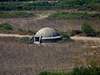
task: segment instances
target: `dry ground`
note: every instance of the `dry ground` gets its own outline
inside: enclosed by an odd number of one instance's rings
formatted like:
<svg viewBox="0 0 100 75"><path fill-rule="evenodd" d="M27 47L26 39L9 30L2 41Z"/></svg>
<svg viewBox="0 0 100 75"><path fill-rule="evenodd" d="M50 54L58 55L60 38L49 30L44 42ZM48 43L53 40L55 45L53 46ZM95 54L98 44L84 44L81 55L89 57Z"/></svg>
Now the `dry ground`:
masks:
<svg viewBox="0 0 100 75"><path fill-rule="evenodd" d="M59 72L66 72L70 71L76 66L82 66L80 65L87 66L85 65L91 61L91 60L95 60L96 62L100 64L100 41L77 41L62 43L44 44L38 45L32 44L28 44L16 42L16 38L12 37L13 38L5 37L0 37L0 75L36 75L40 73L42 71Z"/></svg>
<svg viewBox="0 0 100 75"><path fill-rule="evenodd" d="M78 40L89 41L100 42L100 38L98 37L91 37L79 36L73 36L70 38L74 40Z"/></svg>
<svg viewBox="0 0 100 75"><path fill-rule="evenodd" d="M17 29L32 30L37 31L42 28L45 27L50 27L56 29L60 31L64 31L62 32L69 30L81 29L81 25L85 22L86 22L93 25L94 28L98 30L99 29L100 31L100 19L94 20L96 19L86 20L82 19L78 20L67 20L69 19L65 20L51 20L47 18L49 15L55 12L58 12L58 11L25 11L27 12L34 13L36 16L31 17L27 18L0 18L0 23L9 23L13 25L14 27L12 28ZM60 12L62 11L73 12L77 12L75 13L79 12L83 12L84 11L70 10L63 10L59 11ZM95 13L95 12L87 12L90 13ZM97 13L99 12L96 12L96 14Z"/></svg>
<svg viewBox="0 0 100 75"><path fill-rule="evenodd" d="M74 66L79 66L83 65L84 66L92 60L94 60L98 63L100 64L100 41L85 41L77 40L77 41L61 43L45 44L40 45L30 44L20 43L15 40L19 38L11 37L0 37L0 75L36 75L40 73L42 71L59 72L67 72L72 70ZM82 24L85 22L92 24L95 29L99 29L100 31L100 20L49 20L44 14L49 15L49 14L54 12L55 11L47 12L47 10L43 15L43 10L42 12L35 11L37 12L29 11L37 14L41 14L37 16L39 17L21 18L0 18L0 23L4 23L6 22L11 24L14 25L14 29L19 29L32 30L36 30L36 31L44 27L51 27L61 31L65 31L75 29L80 29ZM41 15L45 17L43 17L41 19ZM72 12L77 12L76 10Z"/></svg>
<svg viewBox="0 0 100 75"><path fill-rule="evenodd" d="M31 36L29 35L25 35L13 34L0 34L0 37L20 37L18 38L27 37L32 37L32 34Z"/></svg>

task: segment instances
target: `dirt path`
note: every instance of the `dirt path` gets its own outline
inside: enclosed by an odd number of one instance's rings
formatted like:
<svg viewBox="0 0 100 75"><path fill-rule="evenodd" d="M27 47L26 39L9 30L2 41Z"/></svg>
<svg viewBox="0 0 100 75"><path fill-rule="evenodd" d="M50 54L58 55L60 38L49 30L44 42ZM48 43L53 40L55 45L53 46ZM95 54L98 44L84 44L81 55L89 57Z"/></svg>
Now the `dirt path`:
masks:
<svg viewBox="0 0 100 75"><path fill-rule="evenodd" d="M37 20L46 18L50 15L48 14L44 15L46 14L39 14L38 17L37 17L33 20Z"/></svg>
<svg viewBox="0 0 100 75"><path fill-rule="evenodd" d="M18 38L25 37L33 37L29 35L24 35L12 34L0 34L0 37L20 37Z"/></svg>
<svg viewBox="0 0 100 75"><path fill-rule="evenodd" d="M78 36L73 36L70 38L74 40L78 40L89 41L95 41L100 42L100 38L94 37L90 37Z"/></svg>
<svg viewBox="0 0 100 75"><path fill-rule="evenodd" d="M43 11L37 12L38 11L34 12L32 12L38 16L34 18L34 22L35 20L44 19L46 18L53 13L57 12L55 11Z"/></svg>
<svg viewBox="0 0 100 75"><path fill-rule="evenodd" d="M90 37L78 36L73 36L69 38L72 38L70 39L77 40L90 41L95 41L100 42L100 38L94 37ZM24 35L12 34L0 34L0 37L20 37L18 38L25 37L33 37L29 35Z"/></svg>

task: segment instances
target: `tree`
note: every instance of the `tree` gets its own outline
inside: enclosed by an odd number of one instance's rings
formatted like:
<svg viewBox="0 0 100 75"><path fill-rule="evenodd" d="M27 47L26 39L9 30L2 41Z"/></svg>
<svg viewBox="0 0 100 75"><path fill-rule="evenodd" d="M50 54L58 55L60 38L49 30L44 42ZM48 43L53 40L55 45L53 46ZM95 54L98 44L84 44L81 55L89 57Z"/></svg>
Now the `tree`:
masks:
<svg viewBox="0 0 100 75"><path fill-rule="evenodd" d="M95 36L95 32L91 25L86 23L82 23L84 24L81 26L82 31L88 36Z"/></svg>

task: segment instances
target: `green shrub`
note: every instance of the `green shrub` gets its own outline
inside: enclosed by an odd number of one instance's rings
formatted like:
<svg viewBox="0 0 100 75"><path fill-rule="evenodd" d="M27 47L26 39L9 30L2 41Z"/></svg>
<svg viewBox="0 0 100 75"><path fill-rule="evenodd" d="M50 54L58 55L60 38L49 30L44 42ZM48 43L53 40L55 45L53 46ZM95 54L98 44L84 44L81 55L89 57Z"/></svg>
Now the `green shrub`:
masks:
<svg viewBox="0 0 100 75"><path fill-rule="evenodd" d="M91 65L87 65L87 67L82 67L84 66L79 67L75 67L74 66L73 71L67 73L59 72L55 73L47 72L42 72L38 75L100 75L100 66L98 65L93 61L89 64Z"/></svg>
<svg viewBox="0 0 100 75"><path fill-rule="evenodd" d="M20 29L18 29L18 33L22 35L29 34L27 35L32 35L36 33L35 31L28 30L28 31Z"/></svg>
<svg viewBox="0 0 100 75"><path fill-rule="evenodd" d="M68 75L62 72L53 73L45 71L44 72L40 72L40 74L38 75Z"/></svg>
<svg viewBox="0 0 100 75"><path fill-rule="evenodd" d="M92 13L94 14L84 13L72 13L66 12L63 12L59 13L54 13L49 16L50 19L91 19L96 18L94 19L100 18L100 14Z"/></svg>
<svg viewBox="0 0 100 75"><path fill-rule="evenodd" d="M82 31L88 36L95 36L95 32L91 25L86 23L82 23L84 24L81 26Z"/></svg>
<svg viewBox="0 0 100 75"><path fill-rule="evenodd" d="M0 17L5 18L14 18L23 17L21 18L26 17L34 16L34 14L25 12L0 12Z"/></svg>
<svg viewBox="0 0 100 75"><path fill-rule="evenodd" d="M61 41L63 42L72 41L70 38L67 34L68 33L63 33L62 36L62 40Z"/></svg>
<svg viewBox="0 0 100 75"><path fill-rule="evenodd" d="M72 30L67 32L68 36L72 36L81 34L83 32L79 30Z"/></svg>
<svg viewBox="0 0 100 75"><path fill-rule="evenodd" d="M2 24L0 24L0 27L1 29L12 30L12 26L10 24L6 23Z"/></svg>
<svg viewBox="0 0 100 75"><path fill-rule="evenodd" d="M29 37L23 37L18 40L18 41L22 43L30 43L30 44L34 42L34 39L32 39L31 41Z"/></svg>
<svg viewBox="0 0 100 75"><path fill-rule="evenodd" d="M60 0L59 5L64 9L72 9L73 8L81 10L95 10L100 11L100 1L98 0Z"/></svg>
<svg viewBox="0 0 100 75"><path fill-rule="evenodd" d="M73 70L73 71L72 75L99 75L100 73L100 66L98 65L93 61L89 64L91 65L87 65L87 67L82 67L82 66L78 68L79 67L75 67Z"/></svg>
<svg viewBox="0 0 100 75"><path fill-rule="evenodd" d="M100 1L98 0L59 0L56 2L48 2L48 0L44 0L46 1L39 1L41 2L37 1L33 2L34 3L24 2L26 3L22 2L1 2L0 6L0 10L10 11L13 10L37 10L52 9L71 9L86 10L95 10L100 11Z"/></svg>

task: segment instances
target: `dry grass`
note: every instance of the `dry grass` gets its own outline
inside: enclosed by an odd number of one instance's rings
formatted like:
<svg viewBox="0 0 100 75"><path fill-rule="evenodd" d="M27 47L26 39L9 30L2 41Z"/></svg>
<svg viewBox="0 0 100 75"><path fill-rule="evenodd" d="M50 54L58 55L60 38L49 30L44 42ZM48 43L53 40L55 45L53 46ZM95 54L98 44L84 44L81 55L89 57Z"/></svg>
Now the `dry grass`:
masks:
<svg viewBox="0 0 100 75"><path fill-rule="evenodd" d="M7 19L0 19L1 22L3 23L7 22L6 23L12 24L15 26L13 27L16 31L16 29L31 30L37 31L38 30L44 27L51 27L61 31L73 30L77 29L81 29L81 25L85 22L86 22L93 25L93 26L96 30L100 30L100 20L53 20L45 19L35 20L34 22L34 18L20 18L18 19L14 18L11 18Z"/></svg>
<svg viewBox="0 0 100 75"><path fill-rule="evenodd" d="M11 37L13 38L7 37L0 37L0 75L36 75L42 71L59 72L67 72L72 70L74 66L77 66L84 65L84 66L92 60L98 61L96 62L99 63L100 63L100 42L86 41L78 41L62 43L44 44L41 45L29 44L22 43L16 42L17 38ZM30 17L32 18L0 18L0 23L7 23L12 24L15 26L13 27L16 31L18 29L31 30L36 31L44 27L51 27L56 29L60 31L64 31L71 30L80 29L82 24L86 21L87 22L93 25L94 28L98 30L99 29L100 31L100 20L50 20L46 18L47 19L41 19L35 20L35 17ZM37 13L39 12L35 12L35 13L39 14ZM42 12L39 13L40 15ZM34 11L29 11L32 12Z"/></svg>
<svg viewBox="0 0 100 75"><path fill-rule="evenodd" d="M85 64L90 62L90 61L95 59L98 63L100 63L100 59L99 61L100 55L100 47L97 47L100 46L100 42L86 41L78 41L62 43L44 44L40 45L30 44L26 44L17 42L13 39L17 39L15 38L0 38L1 39L0 42L0 75L36 75L42 71L59 72L67 72L72 70L74 66L87 65ZM92 47L94 46L97 46L96 48ZM4 40L6 41L1 41Z"/></svg>
<svg viewBox="0 0 100 75"><path fill-rule="evenodd" d="M45 18L51 14L51 13L58 12L56 11L25 11L27 12L35 14L35 16L26 18L0 18L0 23L7 23L12 24L14 29L16 30L16 29L31 30L37 31L38 30L44 27L51 27L56 29L60 31L64 31L64 32L68 30L70 30L81 29L81 25L85 22L86 22L93 25L93 26L96 30L100 30L100 19L94 20L96 19L86 20L82 19L84 20L51 20L47 18ZM76 12L76 13L79 11L67 11L70 12ZM81 13L83 12L81 11L80 11ZM42 15L43 18L41 18ZM61 12L60 10L59 12Z"/></svg>

